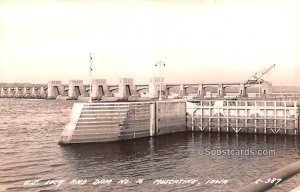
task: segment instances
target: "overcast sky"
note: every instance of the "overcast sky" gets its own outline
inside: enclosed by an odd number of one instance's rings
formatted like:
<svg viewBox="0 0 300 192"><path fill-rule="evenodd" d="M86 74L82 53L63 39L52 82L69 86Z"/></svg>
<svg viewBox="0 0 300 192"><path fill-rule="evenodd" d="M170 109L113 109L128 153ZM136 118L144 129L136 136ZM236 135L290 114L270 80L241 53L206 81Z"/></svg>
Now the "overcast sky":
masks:
<svg viewBox="0 0 300 192"><path fill-rule="evenodd" d="M0 5L0 82L22 82L45 83L49 80L61 80L66 83L69 79L81 79L88 83L89 75L89 52L93 57L93 78L105 78L110 83L116 83L120 77L132 77L136 83L148 82L152 76L157 76L159 71L154 66L157 61L162 60L167 64L161 71L167 82L198 82L245 81L253 74L276 63L277 65L266 78L276 84L299 85L300 77L300 0L236 0L160 1L156 0L150 1L66 1L29 1L1 0Z"/></svg>

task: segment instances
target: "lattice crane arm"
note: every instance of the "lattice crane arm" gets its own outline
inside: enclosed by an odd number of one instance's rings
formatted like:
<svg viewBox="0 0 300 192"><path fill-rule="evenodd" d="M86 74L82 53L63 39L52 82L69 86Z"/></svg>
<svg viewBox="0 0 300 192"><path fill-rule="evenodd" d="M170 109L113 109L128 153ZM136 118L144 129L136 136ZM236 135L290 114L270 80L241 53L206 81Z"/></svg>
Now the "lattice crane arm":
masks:
<svg viewBox="0 0 300 192"><path fill-rule="evenodd" d="M273 68L275 68L275 64L273 64L273 65L263 72L261 74L258 79L259 80L260 79L266 74Z"/></svg>
<svg viewBox="0 0 300 192"><path fill-rule="evenodd" d="M273 68L275 68L275 64L273 64L273 65L269 67L269 68L264 71L260 73L256 72L252 77L253 78L248 80L247 79L246 84L259 84L265 81L261 78L266 74Z"/></svg>

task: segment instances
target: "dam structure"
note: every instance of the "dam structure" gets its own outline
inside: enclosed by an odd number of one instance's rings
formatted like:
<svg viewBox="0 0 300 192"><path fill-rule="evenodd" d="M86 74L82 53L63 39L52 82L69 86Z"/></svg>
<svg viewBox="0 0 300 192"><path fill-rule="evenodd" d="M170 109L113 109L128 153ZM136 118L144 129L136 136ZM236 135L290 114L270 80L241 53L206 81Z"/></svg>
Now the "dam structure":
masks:
<svg viewBox="0 0 300 192"><path fill-rule="evenodd" d="M286 95L273 94L271 85L267 83L259 86L261 90L258 94L257 88L250 84L232 83L212 83L190 84L164 84L162 78L151 78L149 85L134 85L133 79L127 78L120 79L119 85L107 85L105 80L93 80L92 93L93 102L89 102L75 103L70 116L70 121L65 127L61 135L59 142L61 144L95 142L105 142L153 136L178 132L193 131L224 132L228 133L271 134L299 135L299 99L295 96L284 94ZM71 92L75 98L83 90L82 86L82 82L78 81L74 85ZM159 101L160 90L163 98ZM54 89L59 90L58 86Z"/></svg>
<svg viewBox="0 0 300 192"><path fill-rule="evenodd" d="M48 82L47 91L47 99L55 99L59 98L85 100L90 97L95 101L106 101L131 100L129 101L152 100L158 98L161 92L162 97L165 99L182 98L187 97L210 98L219 97L217 98L236 97L257 97L259 90L251 84L230 82L232 83L193 83L179 84L171 83L165 83L163 78L159 77L154 77L146 84L135 84L133 78L120 78L118 84L109 84L106 79L92 79L91 86L92 90L90 92L90 85L84 84L82 80L70 80L68 84L64 84L60 81L53 80ZM260 86L261 92L260 96L264 97L272 93L272 85L265 83Z"/></svg>
<svg viewBox="0 0 300 192"><path fill-rule="evenodd" d="M152 100L157 99L161 92L163 99L185 98L198 98L202 99L221 98L235 98L284 99L300 99L300 91L298 90L294 92L287 90L288 91L283 91L279 88L273 86L269 83L265 82L258 85L258 84L232 82L206 83L165 83L163 78L159 77L152 77L148 83L142 84L135 84L133 78L120 78L118 84L109 84L106 79L92 79L91 84L92 91L89 84L84 84L82 80L70 80L67 84L63 84L61 80L51 80L46 84L14 83L0 83L0 98L18 98L41 99L50 99L73 100L88 101L90 96L95 101L125 101L123 100L137 101Z"/></svg>
<svg viewBox="0 0 300 192"><path fill-rule="evenodd" d="M59 99L86 100L91 96L93 100L99 101L100 100L109 100L113 101L126 99L133 100L137 100L154 99L158 97L160 91L159 87L162 86L161 92L164 98L180 98L194 96L199 98L220 97L218 98L227 97L256 97L259 91L257 87L253 87L252 85L243 83L198 83L188 84L190 83L183 84L165 83L163 78L155 77L150 79L149 83L145 84L135 84L132 78L120 78L118 84L108 84L106 79L93 79L91 84L92 90L90 90L90 84L83 84L83 80L70 80L68 84L64 84L59 80L51 80L46 84L14 83L0 83L0 98L28 98L51 99ZM272 86L268 84L261 84L261 96L271 95L272 91Z"/></svg>
<svg viewBox="0 0 300 192"><path fill-rule="evenodd" d="M39 99L46 99L47 97L47 85L45 84L40 84L20 83L0 83L0 98L20 98Z"/></svg>
<svg viewBox="0 0 300 192"><path fill-rule="evenodd" d="M299 111L300 101L299 92L278 90L268 82L259 82L255 85L252 81L241 83L236 82L202 83L165 83L163 77L152 77L148 84L135 84L132 78L120 78L118 84L109 84L106 79L92 79L91 85L84 84L82 80L70 80L67 85L58 80L52 80L45 84L11 83L0 83L0 98L16 98L78 100L82 103L75 103L72 110L70 121L64 129L59 142L63 144L73 143L114 141L118 140L138 138L185 131L206 131L236 133L299 135ZM91 96L92 102L87 102Z"/></svg>

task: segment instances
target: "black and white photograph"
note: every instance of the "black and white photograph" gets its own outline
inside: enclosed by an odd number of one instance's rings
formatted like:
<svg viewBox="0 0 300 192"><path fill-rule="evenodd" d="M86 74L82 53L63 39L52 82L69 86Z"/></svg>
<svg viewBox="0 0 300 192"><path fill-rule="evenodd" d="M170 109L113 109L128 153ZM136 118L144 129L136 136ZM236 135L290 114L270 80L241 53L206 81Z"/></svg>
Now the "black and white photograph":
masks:
<svg viewBox="0 0 300 192"><path fill-rule="evenodd" d="M300 0L0 0L0 192L174 192L300 192Z"/></svg>

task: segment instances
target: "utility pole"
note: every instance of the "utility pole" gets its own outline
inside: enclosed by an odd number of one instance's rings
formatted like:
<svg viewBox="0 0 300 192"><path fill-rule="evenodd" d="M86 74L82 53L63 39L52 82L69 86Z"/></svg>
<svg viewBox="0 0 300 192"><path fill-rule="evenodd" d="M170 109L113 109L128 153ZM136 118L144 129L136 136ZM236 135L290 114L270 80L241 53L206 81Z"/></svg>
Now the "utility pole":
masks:
<svg viewBox="0 0 300 192"><path fill-rule="evenodd" d="M159 72L160 84L159 99L160 100L162 100L162 94L161 96L162 88L162 83L161 68L162 66L166 66L165 62L161 61L157 62L155 65L155 67L159 67Z"/></svg>

